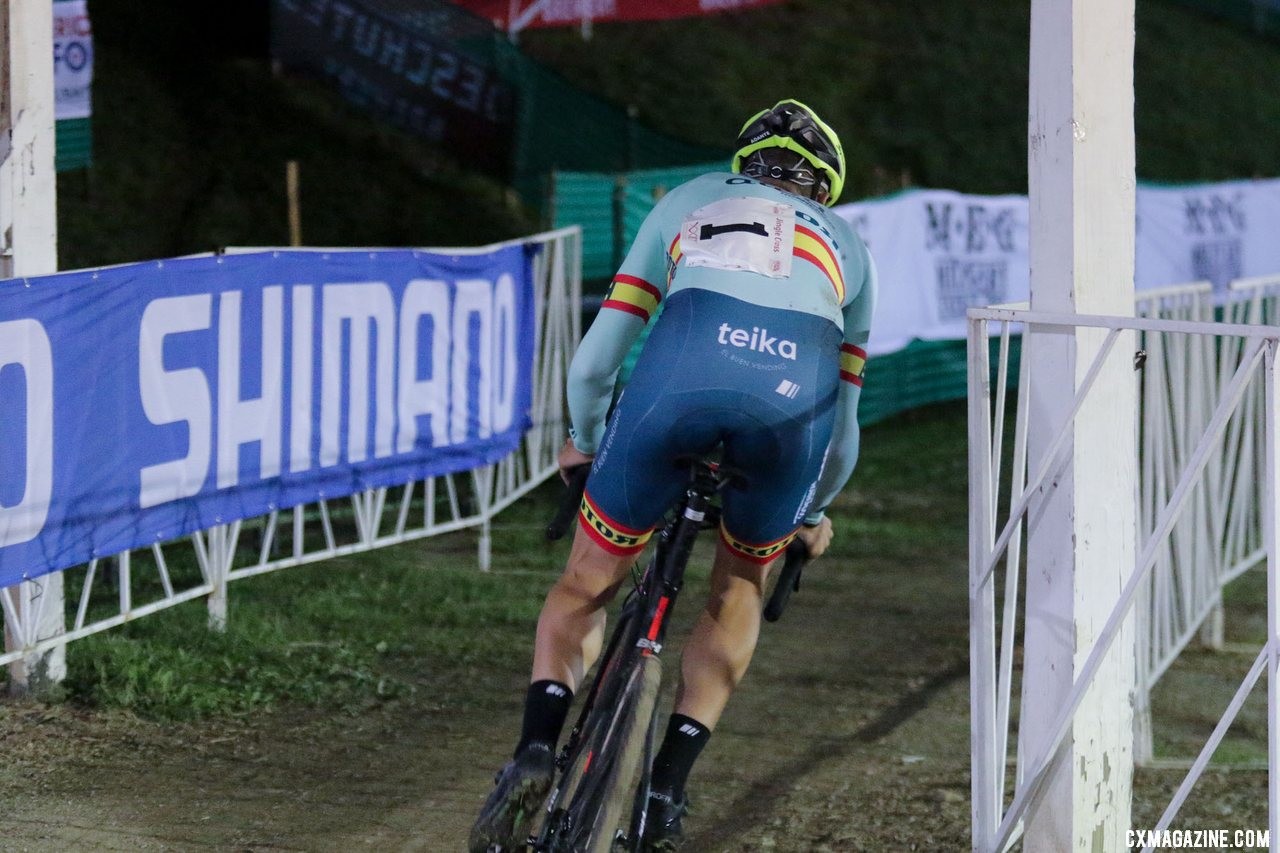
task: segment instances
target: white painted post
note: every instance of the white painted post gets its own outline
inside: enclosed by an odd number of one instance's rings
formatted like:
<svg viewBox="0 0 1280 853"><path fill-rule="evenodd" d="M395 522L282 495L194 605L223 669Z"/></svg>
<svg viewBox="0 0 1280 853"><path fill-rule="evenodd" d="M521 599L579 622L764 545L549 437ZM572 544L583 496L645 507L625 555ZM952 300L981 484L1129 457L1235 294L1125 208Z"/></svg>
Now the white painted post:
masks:
<svg viewBox="0 0 1280 853"><path fill-rule="evenodd" d="M1202 624L1198 633L1198 641L1204 648L1220 651L1225 648L1225 613L1221 591L1216 594L1216 600ZM1224 567L1218 566L1219 574L1213 578L1213 582L1218 583L1222 569L1231 567L1229 566Z"/></svg>
<svg viewBox="0 0 1280 853"><path fill-rule="evenodd" d="M490 572L492 564L492 537L490 516L487 514L482 524L478 545L478 565L481 572Z"/></svg>
<svg viewBox="0 0 1280 853"><path fill-rule="evenodd" d="M206 546L209 580L213 588L207 599L207 626L211 631L222 633L226 631L228 608L228 584L229 562L227 558L227 525L217 525L207 531Z"/></svg>
<svg viewBox="0 0 1280 853"><path fill-rule="evenodd" d="M0 0L0 36L4 37L0 57L0 155L0 277L43 274L56 271L55 112L52 53L52 0Z"/></svg>
<svg viewBox="0 0 1280 853"><path fill-rule="evenodd" d="M52 0L0 0L0 278L51 273L57 270L56 237L55 114L52 50ZM42 618L29 636L39 641L65 633L62 574L53 573L19 586L15 599L23 619ZM65 649L59 648L25 658L10 666L10 683L12 691L42 693L54 688L65 676ZM13 650L14 632L6 631L6 649Z"/></svg>
<svg viewBox="0 0 1280 853"><path fill-rule="evenodd" d="M480 512L483 519L480 528L477 559L480 571L487 572L491 571L492 549L492 537L493 497L496 486L497 464L492 464L473 471L473 483Z"/></svg>
<svg viewBox="0 0 1280 853"><path fill-rule="evenodd" d="M1033 0L1031 14L1029 160L1031 310L1133 316L1135 199L1133 108L1134 0ZM1133 335L1126 331L1074 421L1069 462L1041 485L1029 512L1027 606L1020 754L1035 766L1046 758L1055 720L1133 568L1136 554L1136 380L1130 363ZM1054 757L1043 795L1026 812L1025 851L1126 850L1132 769L1133 631L1123 630L1076 714L1071 733ZM1068 418L1073 396L1102 341L1100 329L1038 329L1030 335L1031 387L1029 449L1031 470L1039 470L1050 439Z"/></svg>

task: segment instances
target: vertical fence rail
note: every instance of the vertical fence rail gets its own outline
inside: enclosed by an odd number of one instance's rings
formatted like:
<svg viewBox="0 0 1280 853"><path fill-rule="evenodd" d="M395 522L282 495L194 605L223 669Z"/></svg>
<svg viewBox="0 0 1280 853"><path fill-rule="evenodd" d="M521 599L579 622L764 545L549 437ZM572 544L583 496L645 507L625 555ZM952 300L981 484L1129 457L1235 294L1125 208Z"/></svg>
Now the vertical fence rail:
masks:
<svg viewBox="0 0 1280 853"><path fill-rule="evenodd" d="M1276 492L1280 479L1280 445L1280 390L1277 386L1277 340L1268 341L1265 371L1265 417L1264 455L1265 461L1263 527L1266 555L1267 585L1267 623L1265 652L1267 659L1268 808L1270 839L1280 839L1280 768L1280 631L1280 548L1277 542L1277 517L1280 507Z"/></svg>
<svg viewBox="0 0 1280 853"><path fill-rule="evenodd" d="M581 336L581 231L572 226L514 242L538 244L533 266L535 289L535 327L531 427L510 456L465 474L438 476L400 487L372 489L341 498L276 510L260 518L227 522L180 539L105 558L65 571L83 574L79 598L68 605L74 616L73 630L51 637L35 636L39 623L10 589L0 589L5 629L17 643L0 657L1 666L193 599L206 598L209 626L220 630L228 620L228 583L278 570L362 552L463 529L478 528L477 563L488 569L492 518L554 474L560 437L564 434L564 382L569 361ZM187 565L192 576L185 584L174 573L178 565ZM106 615L101 615L109 596L115 598ZM104 579L110 575L118 590L112 591ZM489 251L454 248L449 252ZM240 541L253 537L244 549Z"/></svg>
<svg viewBox="0 0 1280 853"><path fill-rule="evenodd" d="M968 337L970 494L969 499L970 574L969 587L971 629L970 634L972 794L972 817L975 839L992 837L999 822L1002 800L997 765L1004 759L997 752L995 632L996 634L994 575L984 571L990 557L993 519L990 388L986 323L978 319L970 324Z"/></svg>

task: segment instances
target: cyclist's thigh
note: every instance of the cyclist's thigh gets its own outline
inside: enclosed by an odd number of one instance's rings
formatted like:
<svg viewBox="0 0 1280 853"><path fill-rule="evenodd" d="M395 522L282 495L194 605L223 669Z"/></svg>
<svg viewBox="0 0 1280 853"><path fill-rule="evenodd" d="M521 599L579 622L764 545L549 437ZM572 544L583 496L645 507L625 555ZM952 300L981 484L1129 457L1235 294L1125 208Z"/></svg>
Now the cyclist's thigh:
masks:
<svg viewBox="0 0 1280 853"><path fill-rule="evenodd" d="M726 439L725 463L745 473L748 485L745 489L730 489L725 492L722 525L727 545L740 556L762 560L770 559L785 546L803 519L815 492L831 430L833 414L828 412L817 412L808 420L794 419L736 432Z"/></svg>

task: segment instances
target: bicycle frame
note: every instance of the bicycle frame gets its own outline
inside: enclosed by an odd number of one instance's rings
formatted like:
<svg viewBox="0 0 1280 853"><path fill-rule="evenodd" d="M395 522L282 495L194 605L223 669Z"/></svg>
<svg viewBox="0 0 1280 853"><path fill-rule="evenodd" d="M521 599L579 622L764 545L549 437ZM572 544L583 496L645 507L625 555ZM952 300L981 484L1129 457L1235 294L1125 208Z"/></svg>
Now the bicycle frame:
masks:
<svg viewBox="0 0 1280 853"><path fill-rule="evenodd" d="M636 586L628 594L579 715L556 761L563 774L574 764L595 710L613 708L625 680L613 676L630 668L631 656L660 657L673 608L683 585L684 574L699 531L718 525L719 512L714 498L730 482L742 482L741 474L701 459L687 459L691 467L690 483L673 515L662 530L654 554ZM531 842L534 853L556 850L554 845L575 790L562 791L563 778L552 792L541 831ZM634 845L643 834L644 807L649 791L649 766L652 760L653 720L648 720L644 755L628 835Z"/></svg>

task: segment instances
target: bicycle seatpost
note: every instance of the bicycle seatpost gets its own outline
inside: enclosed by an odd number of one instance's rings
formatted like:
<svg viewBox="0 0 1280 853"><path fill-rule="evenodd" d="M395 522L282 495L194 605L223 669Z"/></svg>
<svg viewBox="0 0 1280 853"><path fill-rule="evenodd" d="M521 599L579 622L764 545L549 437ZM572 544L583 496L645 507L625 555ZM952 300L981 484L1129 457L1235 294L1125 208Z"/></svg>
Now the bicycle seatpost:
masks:
<svg viewBox="0 0 1280 853"><path fill-rule="evenodd" d="M701 529L713 497L722 487L725 479L706 463L700 461L693 466L690 484L686 491L680 514L668 541L664 542L664 556L661 567L661 575L664 583L678 590L697 535Z"/></svg>

